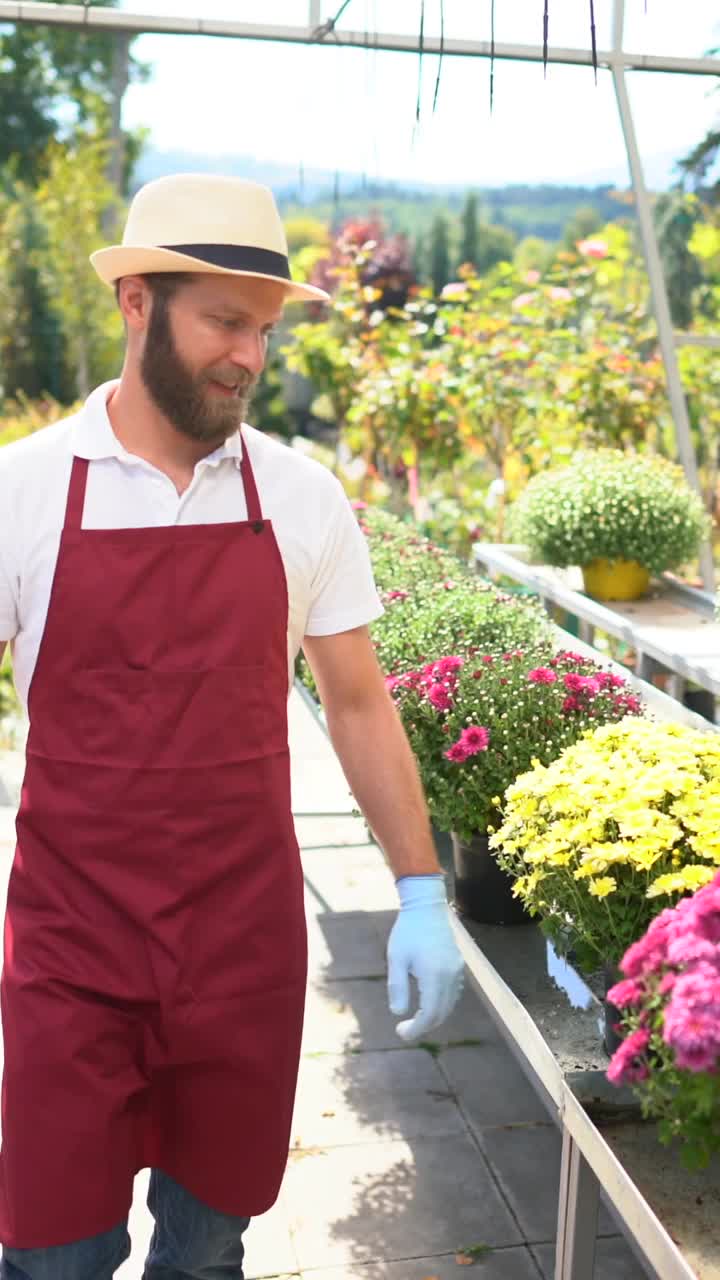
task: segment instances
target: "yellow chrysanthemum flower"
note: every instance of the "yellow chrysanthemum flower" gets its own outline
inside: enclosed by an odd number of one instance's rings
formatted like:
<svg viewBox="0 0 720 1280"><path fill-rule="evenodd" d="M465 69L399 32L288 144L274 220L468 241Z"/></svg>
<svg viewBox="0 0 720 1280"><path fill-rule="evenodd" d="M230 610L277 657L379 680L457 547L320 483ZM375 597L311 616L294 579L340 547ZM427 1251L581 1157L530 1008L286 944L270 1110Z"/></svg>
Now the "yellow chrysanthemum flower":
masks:
<svg viewBox="0 0 720 1280"><path fill-rule="evenodd" d="M588 891L591 896L598 898L603 898L614 892L617 887L617 882L613 876L605 876L588 882Z"/></svg>

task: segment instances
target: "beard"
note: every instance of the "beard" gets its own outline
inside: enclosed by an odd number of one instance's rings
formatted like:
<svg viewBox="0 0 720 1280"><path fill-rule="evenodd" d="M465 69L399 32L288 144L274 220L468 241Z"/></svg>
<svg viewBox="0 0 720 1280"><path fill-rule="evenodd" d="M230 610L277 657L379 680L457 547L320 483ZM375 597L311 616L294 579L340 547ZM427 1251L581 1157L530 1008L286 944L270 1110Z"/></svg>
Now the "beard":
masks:
<svg viewBox="0 0 720 1280"><path fill-rule="evenodd" d="M246 415L258 380L245 370L230 366L200 373L193 372L184 361L177 350L172 333L167 302L156 295L153 302L146 342L141 361L140 372L145 387L157 407L179 432L193 440L217 447L238 430ZM233 396L213 395L208 388L213 381L236 386Z"/></svg>

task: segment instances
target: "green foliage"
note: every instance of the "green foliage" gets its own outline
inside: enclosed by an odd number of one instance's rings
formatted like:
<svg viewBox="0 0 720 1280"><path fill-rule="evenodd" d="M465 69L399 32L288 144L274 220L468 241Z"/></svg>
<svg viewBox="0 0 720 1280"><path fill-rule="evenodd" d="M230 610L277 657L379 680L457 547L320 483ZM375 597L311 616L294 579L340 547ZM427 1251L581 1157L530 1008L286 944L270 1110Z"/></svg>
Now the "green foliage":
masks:
<svg viewBox="0 0 720 1280"><path fill-rule="evenodd" d="M594 230L612 220L627 218L629 212L611 186L579 187L548 185L531 186L518 184L495 189L475 189L478 224L503 226L519 238L536 235L551 243L561 242L566 225L580 206L592 206L596 213ZM392 232L405 232L415 240L427 241L433 220L438 213L446 215L450 221L452 244L460 241L460 218L468 192L454 188L444 190L401 187L392 183L376 183L364 184L359 182L353 187L344 187L339 206L334 203L331 192L318 190L312 199L305 199L302 205L289 201L283 206L287 218L310 215L326 223L335 225L344 218L367 215L368 208L374 210Z"/></svg>
<svg viewBox="0 0 720 1280"><path fill-rule="evenodd" d="M597 208L591 205L582 205L575 209L565 227L563 237L563 246L570 251L574 250L577 244L601 229L603 225L603 219Z"/></svg>
<svg viewBox="0 0 720 1280"><path fill-rule="evenodd" d="M47 246L33 193L22 182L7 182L6 190L0 197L0 399L22 394L35 398L45 393L62 399L69 395L65 358L66 354L63 334L38 268L38 256Z"/></svg>
<svg viewBox="0 0 720 1280"><path fill-rule="evenodd" d="M513 261L517 240L516 236L510 229L489 224L484 224L478 228L478 246L475 263L477 271L481 275L491 271L493 267L501 263L509 263Z"/></svg>
<svg viewBox="0 0 720 1280"><path fill-rule="evenodd" d="M439 212L433 220L430 237L430 275L434 294L439 294L450 279L450 249L449 228L447 218Z"/></svg>
<svg viewBox="0 0 720 1280"><path fill-rule="evenodd" d="M365 464L369 498L376 477L388 487L395 511L410 505L415 519L435 536L466 552L473 537L504 539L505 504L517 496L530 476L547 465L547 457L569 460L578 449L608 446L658 454L673 448L672 424L645 269L627 230L607 225L600 235L578 243L578 252L557 254L543 272L501 262L482 277L468 267L435 298L429 290L415 289L403 307L382 309L378 292L361 284L362 256L338 267L338 285L327 321L299 326L290 359L330 402L346 448ZM680 351L695 439L703 465L704 497L710 506L718 483L720 415L712 353L698 347Z"/></svg>
<svg viewBox="0 0 720 1280"><path fill-rule="evenodd" d="M38 220L43 228L45 244L37 256L39 276L61 325L66 345L68 363L75 376L75 394L84 399L94 385L116 374L122 358L123 326L112 290L101 285L88 261L89 254L107 242L109 214L119 217L118 201L106 177L107 143L100 137L77 138L69 146L53 145L50 149L47 175L38 188L35 197Z"/></svg>
<svg viewBox="0 0 720 1280"><path fill-rule="evenodd" d="M468 192L461 214L461 237L459 262L472 265L477 271L479 268L478 219L478 203L476 193Z"/></svg>
<svg viewBox="0 0 720 1280"><path fill-rule="evenodd" d="M78 410L81 406L80 402L70 408L49 397L39 400L33 401L21 393L15 401L6 402L0 422L0 447L40 430L66 416Z"/></svg>
<svg viewBox="0 0 720 1280"><path fill-rule="evenodd" d="M700 218L701 212L699 202L695 197L676 192L670 192L659 195L654 208L654 218L671 314L673 322L679 329L686 329L691 326L695 309L693 304L694 294L703 282L703 271L700 261L691 250L690 244L694 229Z"/></svg>
<svg viewBox="0 0 720 1280"><path fill-rule="evenodd" d="M374 579L379 592L398 590L408 591L459 576L467 576L468 570L456 557L422 536L415 527L379 507L370 506L360 509L360 524L367 537Z"/></svg>
<svg viewBox="0 0 720 1280"><path fill-rule="evenodd" d="M654 574L683 565L696 554L703 537L708 531L708 521L699 496L689 488L680 467L666 459L611 450L576 454L570 465L535 476L516 503L511 520L512 535L529 546L535 556L548 564L585 566L597 558L635 560Z"/></svg>
<svg viewBox="0 0 720 1280"><path fill-rule="evenodd" d="M79 33L77 27L65 29L54 25L33 24L7 25L0 34L0 115L3 125L0 135L0 170L10 161L16 178L35 183L46 173L48 146L55 139L68 136L77 130L94 129L107 122L113 100L113 35L93 29ZM141 79L146 69L131 59L129 69L131 79ZM61 5L74 0L58 0Z"/></svg>
<svg viewBox="0 0 720 1280"><path fill-rule="evenodd" d="M18 702L13 685L9 652L7 648L0 662L0 722L5 717L18 711Z"/></svg>
<svg viewBox="0 0 720 1280"><path fill-rule="evenodd" d="M413 527L384 510L360 505L360 526L367 537L374 577L386 611L370 628L379 664L387 675L405 671L419 662L444 653L463 653L475 647L496 649L543 641L551 634L547 619L537 604L507 596L470 571L457 557L430 542ZM314 692L314 681L303 659L298 668L299 677Z"/></svg>

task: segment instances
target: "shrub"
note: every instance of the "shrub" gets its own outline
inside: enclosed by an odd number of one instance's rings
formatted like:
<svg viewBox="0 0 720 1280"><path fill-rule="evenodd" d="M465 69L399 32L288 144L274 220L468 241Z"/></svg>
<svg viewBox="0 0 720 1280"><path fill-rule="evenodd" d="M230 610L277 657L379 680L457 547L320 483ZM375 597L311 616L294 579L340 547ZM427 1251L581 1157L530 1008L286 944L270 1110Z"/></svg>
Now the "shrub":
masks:
<svg viewBox="0 0 720 1280"><path fill-rule="evenodd" d="M614 449L578 453L569 465L534 477L511 509L510 522L513 537L528 544L536 558L555 566L586 565L597 559L637 561L653 574L678 567L694 557L710 525L699 496L687 485L682 468L658 456L626 454Z"/></svg>

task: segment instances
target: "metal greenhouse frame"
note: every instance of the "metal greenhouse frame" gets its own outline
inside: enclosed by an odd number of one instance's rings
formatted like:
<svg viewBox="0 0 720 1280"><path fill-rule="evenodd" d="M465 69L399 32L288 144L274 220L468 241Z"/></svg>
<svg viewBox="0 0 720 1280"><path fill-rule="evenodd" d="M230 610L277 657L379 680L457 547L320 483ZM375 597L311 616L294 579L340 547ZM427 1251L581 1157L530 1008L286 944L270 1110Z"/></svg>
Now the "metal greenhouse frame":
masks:
<svg viewBox="0 0 720 1280"><path fill-rule="evenodd" d="M118 49L126 51L131 37L145 33L198 35L332 47L433 54L503 60L542 62L546 53L548 62L569 65L591 65L592 55L587 49L560 48L454 39L422 38L389 33L339 29L337 22L353 0L338 5L337 17L321 21L321 0L307 0L307 25L298 27L203 18L167 17L140 11L122 11L89 4L63 5L22 0L0 0L0 23L38 23L106 31L118 37ZM665 281L626 81L626 71L658 71L720 77L720 58L656 56L629 53L624 47L625 0L613 0L613 20L611 48L597 51L597 66L611 72L625 144L673 417L678 455L689 483L699 489L698 472L687 407L678 366L677 347L684 345L720 346L720 337L699 336L674 331ZM710 544L701 551L701 569L704 586L713 591L715 578Z"/></svg>

